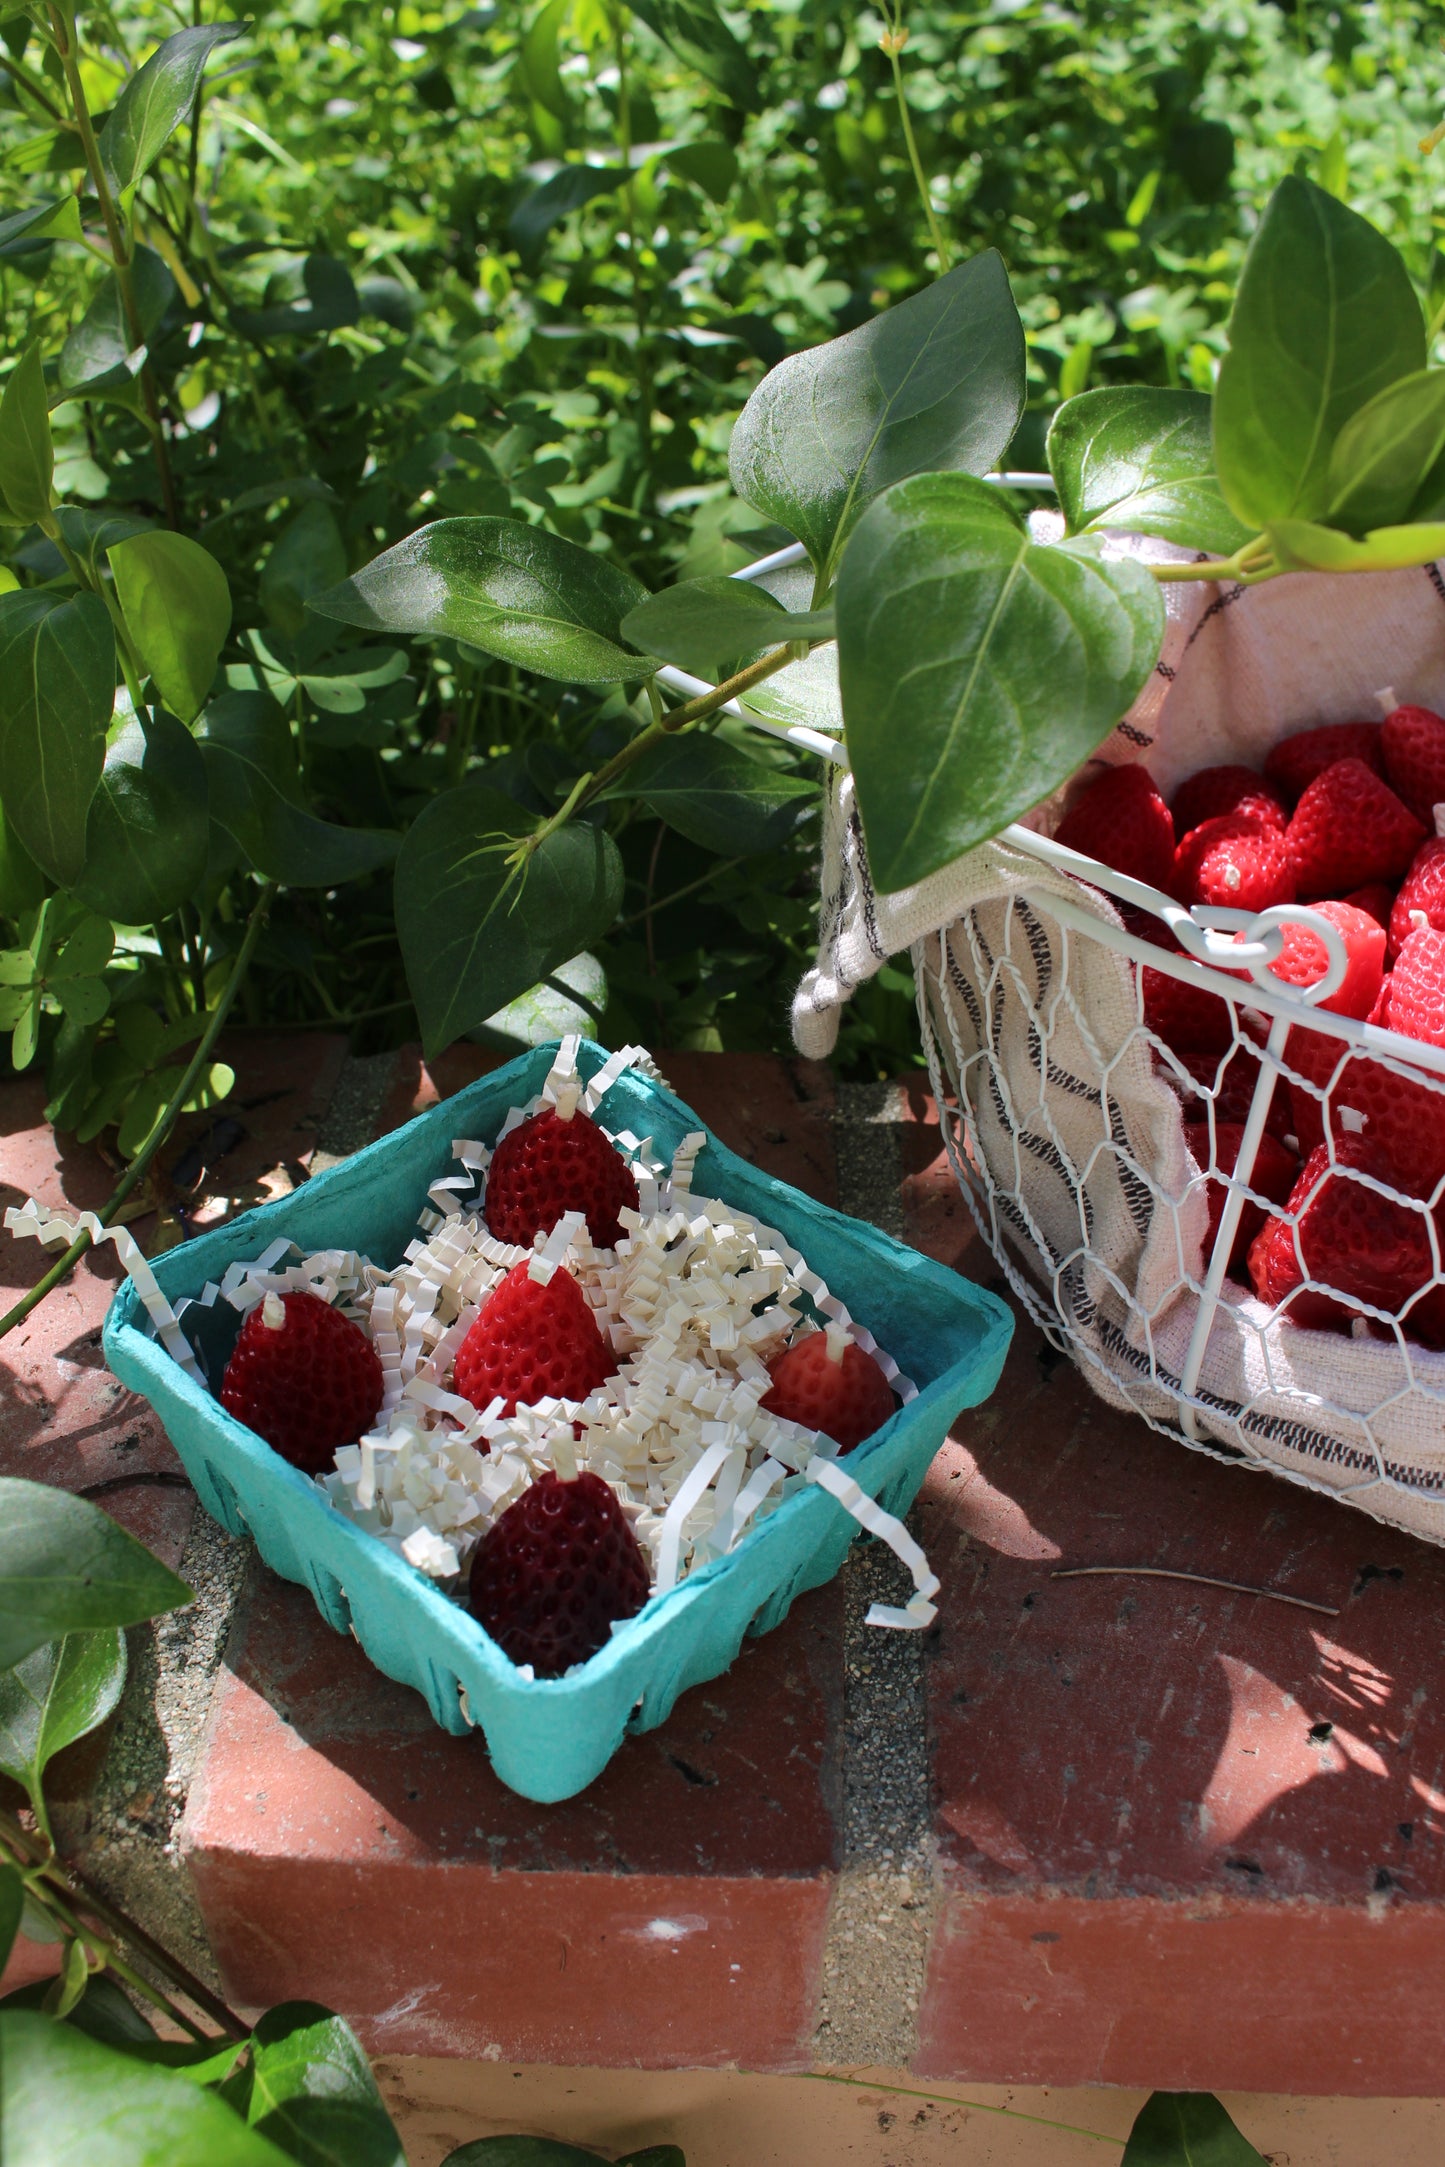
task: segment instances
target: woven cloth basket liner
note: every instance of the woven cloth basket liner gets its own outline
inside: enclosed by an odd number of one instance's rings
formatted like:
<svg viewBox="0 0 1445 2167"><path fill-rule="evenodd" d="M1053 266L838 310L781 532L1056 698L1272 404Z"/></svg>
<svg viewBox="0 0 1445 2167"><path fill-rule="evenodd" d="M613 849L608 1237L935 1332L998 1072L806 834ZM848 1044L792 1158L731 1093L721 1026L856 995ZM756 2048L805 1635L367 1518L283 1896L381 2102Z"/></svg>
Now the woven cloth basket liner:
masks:
<svg viewBox="0 0 1445 2167"><path fill-rule="evenodd" d="M794 997L794 1039L803 1054L822 1059L833 1048L841 1004L894 953L912 951L935 1084L963 1086L974 1164L957 1148L954 1165L982 1227L1035 1316L1067 1344L1098 1394L1179 1437L1177 1384L1198 1308L1180 1281L1201 1279L1207 1208L1186 1148L1180 1099L1158 1072L1141 1027L1134 968L1122 953L1063 927L1046 907L1055 894L1117 928L1121 921L1108 897L1000 843L971 851L915 887L885 895L873 888L850 775L835 774L825 808L819 955ZM1233 761L1258 767L1275 741L1311 724L1379 718L1381 691L1445 711L1445 578L1437 565L1383 575L1289 575L1253 588L1199 581L1165 585L1167 624L1161 657L1144 690L1088 768L1023 824L1051 834L1069 797L1104 766L1142 760L1167 798L1189 773ZM1445 1541L1445 1355L1269 1322L1264 1306L1248 1301L1219 1307L1194 1402L1197 1427L1222 1453L1322 1490L1432 1541ZM1154 541L1111 535L1104 554L1181 562L1186 553ZM1058 532L1057 515L1034 515L1037 536Z"/></svg>
<svg viewBox="0 0 1445 2167"><path fill-rule="evenodd" d="M308 1587L331 1625L352 1632L378 1669L422 1692L436 1721L454 1734L478 1726L502 1782L543 1803L572 1796L596 1778L627 1734L661 1724L682 1690L724 1673L749 1635L778 1625L799 1593L825 1583L840 1566L858 1527L832 1498L813 1485L791 1496L729 1555L709 1563L627 1622L591 1661L560 1680L528 1680L445 1593L333 1508L319 1487L283 1461L180 1368L154 1337L130 1283L112 1301L103 1334L112 1371L155 1407L205 1508L233 1533L248 1529L271 1569ZM1012 1334L1012 1316L999 1298L867 1225L828 1208L739 1158L709 1134L694 1171L694 1193L721 1197L787 1236L920 1389L846 1464L863 1489L898 1516L906 1512L955 1416L993 1391ZM414 1234L429 1182L452 1170L452 1138L494 1139L508 1110L536 1096L556 1054L555 1042L520 1057L285 1197L167 1253L154 1269L172 1305L285 1234L307 1251L340 1245L394 1265ZM665 1157L702 1122L664 1086L630 1069L607 1092L598 1113L609 1128L651 1138ZM584 1043L578 1061L585 1079L603 1065L604 1051Z"/></svg>

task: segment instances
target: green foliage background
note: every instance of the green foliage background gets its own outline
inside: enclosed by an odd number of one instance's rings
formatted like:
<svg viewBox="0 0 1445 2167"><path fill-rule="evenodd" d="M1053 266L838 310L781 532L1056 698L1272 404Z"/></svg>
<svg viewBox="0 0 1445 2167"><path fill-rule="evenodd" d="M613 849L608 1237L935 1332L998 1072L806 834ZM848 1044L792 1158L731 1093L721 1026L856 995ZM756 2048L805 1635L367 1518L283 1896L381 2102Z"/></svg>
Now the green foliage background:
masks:
<svg viewBox="0 0 1445 2167"><path fill-rule="evenodd" d="M767 368L917 290L939 270L907 162L878 15L827 0L726 10L742 49L717 67L735 101L649 28L655 7L624 18L598 0L447 10L298 0L212 55L199 126L182 125L135 199L160 319L152 341L184 533L198 537L227 573L235 618L220 662L231 705L199 726L215 813L222 781L230 804L260 724L235 700L270 691L291 741L267 746L271 791L211 827L178 907L157 924L119 927L103 978L110 1012L58 971L37 1018L54 1119L85 1134L121 1118L123 1148L136 1149L180 1069L166 1064L225 979L268 852L291 867L241 994L247 1024L345 1028L363 1053L415 1036L381 835L406 830L437 792L472 776L539 814L638 726L620 688L562 688L440 637L402 649L305 614L305 601L426 521L450 514L513 516L601 552L649 585L733 569L788 538L729 494L725 458L733 420ZM1299 171L1346 198L1397 242L1432 318L1445 290L1437 173L1418 148L1445 100L1438 9L1423 5L1336 6L1146 0L960 8L916 0L902 61L924 170L955 259L995 245L1006 257L1029 337L1029 405L1009 463L1038 468L1049 414L1061 397L1116 380L1209 389L1236 276L1257 210L1278 178ZM590 811L617 841L626 883L615 929L563 977L604 1040L711 1048L786 1047L789 989L809 959L816 893L816 818L778 779L816 771L787 748L724 724L720 737L755 762L751 785L665 822L636 800ZM58 494L99 514L159 520L158 476L131 382L55 409ZM60 89L16 15L0 26L0 216L66 194L79 152L42 108ZM36 339L51 358L94 299L101 274L81 247L23 237L0 245L8 369ZM888 1075L918 1059L907 973L888 968L850 1004L838 1056L842 1074ZM136 62L189 18L145 1L84 17L86 95L102 116ZM0 943L23 943L36 889L0 844ZM10 563L31 586L62 575L52 543L10 528ZM503 1028L544 1033L559 1013L543 993Z"/></svg>

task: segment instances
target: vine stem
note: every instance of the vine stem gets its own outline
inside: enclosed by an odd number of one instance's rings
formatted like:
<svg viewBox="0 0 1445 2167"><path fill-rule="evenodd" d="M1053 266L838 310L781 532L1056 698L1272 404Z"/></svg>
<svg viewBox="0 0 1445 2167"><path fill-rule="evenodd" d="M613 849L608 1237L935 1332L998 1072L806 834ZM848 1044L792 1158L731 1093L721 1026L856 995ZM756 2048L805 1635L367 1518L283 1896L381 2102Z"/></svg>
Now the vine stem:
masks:
<svg viewBox="0 0 1445 2167"><path fill-rule="evenodd" d="M907 43L908 32L902 23L901 0L897 0L892 25L878 41L889 60L900 118L911 167L941 271L946 274L951 264L951 256L944 239L923 170L904 87L900 56Z"/></svg>
<svg viewBox="0 0 1445 2167"><path fill-rule="evenodd" d="M123 1911L112 1905L74 1868L61 1861L52 1846L49 1851L12 1816L0 1810L0 1838L25 1864L28 1882L43 1881L46 1887L35 1890L36 1898L80 1938L101 1948L110 1967L162 2012L200 2040L208 2036L115 1952L112 1937L124 1940L168 1978L174 1986L233 2038L247 2038L250 2029L220 2000ZM105 1932L94 1935L77 1919L76 1911L89 1915Z"/></svg>
<svg viewBox="0 0 1445 2167"><path fill-rule="evenodd" d="M129 333L135 348L145 345L135 292L132 260L123 226L106 177L79 69L78 42L74 12L50 0L49 11L53 39L61 62L91 181L96 193L109 242L113 269L121 295ZM141 388L153 439L166 522L173 531L180 527L179 507L164 432L156 381L148 358L140 373Z"/></svg>
<svg viewBox="0 0 1445 2167"><path fill-rule="evenodd" d="M159 1152L209 1061L217 1039L248 968L277 887L269 880L263 887L250 916L244 938L223 993L194 1054L154 1130L97 1216L104 1227L110 1225ZM90 1233L85 1228L29 1292L0 1319L0 1339L21 1323L69 1274L92 1245Z"/></svg>
<svg viewBox="0 0 1445 2167"><path fill-rule="evenodd" d="M796 659L792 643L773 650L718 685L659 718L615 754L598 771L583 776L574 785L562 807L521 841L515 862L523 863L578 810L596 801L634 762L663 738L712 713Z"/></svg>

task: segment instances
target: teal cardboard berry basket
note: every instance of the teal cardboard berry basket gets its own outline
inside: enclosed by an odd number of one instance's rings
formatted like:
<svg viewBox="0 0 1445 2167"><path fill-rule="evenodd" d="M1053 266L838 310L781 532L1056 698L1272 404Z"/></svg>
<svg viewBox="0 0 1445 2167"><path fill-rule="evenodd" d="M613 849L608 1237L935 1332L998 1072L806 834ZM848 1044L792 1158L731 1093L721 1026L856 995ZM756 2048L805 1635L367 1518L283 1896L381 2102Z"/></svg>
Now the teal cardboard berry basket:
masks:
<svg viewBox="0 0 1445 2167"><path fill-rule="evenodd" d="M777 1626L797 1596L835 1574L859 1529L837 1502L816 1485L793 1494L731 1551L653 1599L591 1660L560 1680L525 1678L465 1610L392 1551L335 1510L324 1492L224 1410L161 1346L129 1281L117 1293L105 1321L104 1350L114 1373L155 1407L205 1508L232 1533L249 1531L272 1570L309 1588L328 1623L354 1635L377 1669L421 1692L437 1722L452 1733L480 1730L499 1778L525 1797L548 1803L579 1793L600 1773L629 1732L657 1727L685 1689L721 1675L749 1635ZM1012 1332L1011 1314L995 1296L867 1225L830 1209L747 1164L710 1135L695 1165L694 1193L721 1198L784 1233L919 1388L917 1395L847 1459L848 1472L890 1513L905 1513L954 1417L993 1391ZM389 1266L403 1257L431 1182L452 1169L451 1139L464 1134L492 1142L510 1108L538 1094L556 1049L546 1045L521 1057L286 1197L168 1253L154 1269L173 1307L283 1234L308 1253L329 1247L356 1249ZM612 1131L629 1128L669 1156L684 1136L705 1126L663 1085L627 1070L602 1100L598 1116ZM589 1079L607 1056L584 1044L579 1069Z"/></svg>

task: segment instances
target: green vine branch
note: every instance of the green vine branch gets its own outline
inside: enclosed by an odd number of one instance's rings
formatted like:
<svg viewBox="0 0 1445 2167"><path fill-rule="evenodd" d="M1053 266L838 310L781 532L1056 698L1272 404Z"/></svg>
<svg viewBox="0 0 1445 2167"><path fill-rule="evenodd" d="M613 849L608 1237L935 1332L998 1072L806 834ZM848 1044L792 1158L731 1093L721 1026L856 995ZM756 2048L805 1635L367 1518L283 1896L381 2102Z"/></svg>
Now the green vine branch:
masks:
<svg viewBox="0 0 1445 2167"><path fill-rule="evenodd" d="M178 1116L193 1093L209 1062L221 1029L245 977L276 890L276 883L268 881L263 887L248 920L246 931L224 990L192 1058L156 1126L97 1216L103 1226L110 1226L167 1139ZM66 1278L92 1245L91 1234L84 1228L38 1282L0 1320L0 1339L23 1322L50 1292Z"/></svg>

